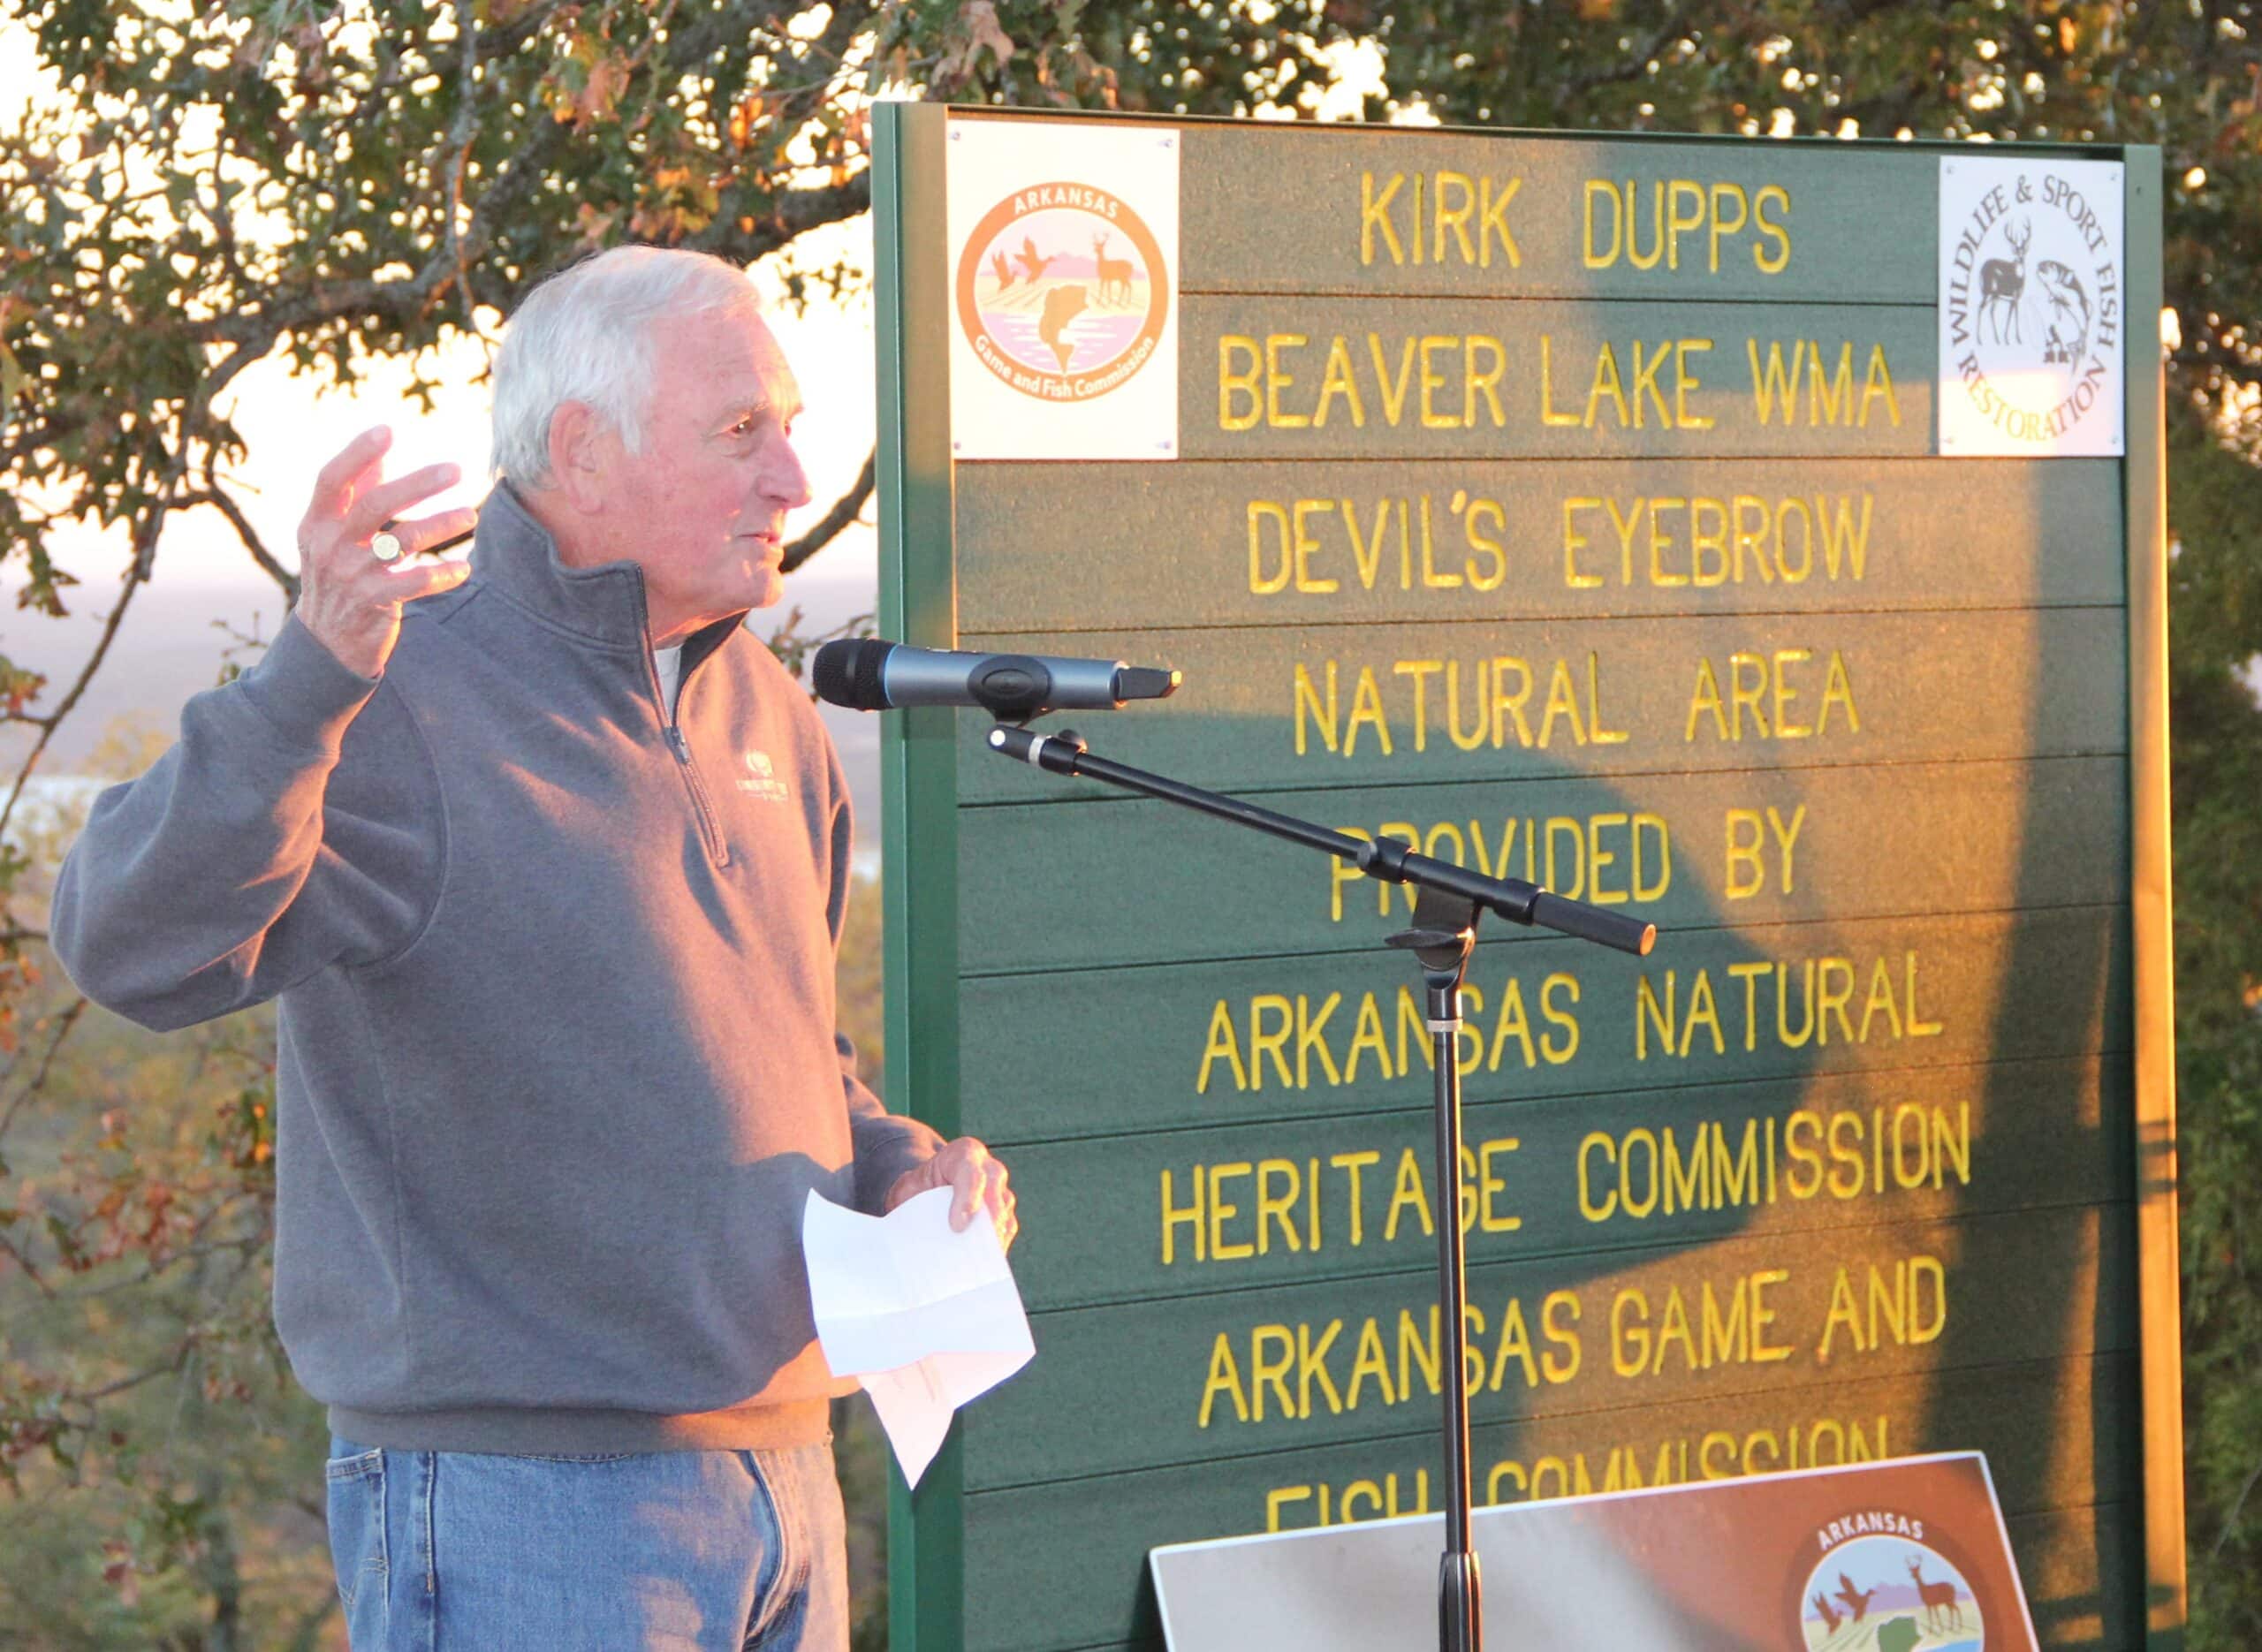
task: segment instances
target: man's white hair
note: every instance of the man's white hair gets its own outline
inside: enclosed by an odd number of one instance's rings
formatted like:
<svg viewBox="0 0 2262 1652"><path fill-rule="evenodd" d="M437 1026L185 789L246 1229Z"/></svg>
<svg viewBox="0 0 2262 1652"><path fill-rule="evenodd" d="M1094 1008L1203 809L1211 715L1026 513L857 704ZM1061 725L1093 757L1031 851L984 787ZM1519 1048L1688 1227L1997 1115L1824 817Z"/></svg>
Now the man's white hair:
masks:
<svg viewBox="0 0 2262 1652"><path fill-rule="evenodd" d="M551 479L547 443L551 421L561 404L574 400L589 405L609 422L630 453L640 452L655 370L654 324L664 318L742 307L759 310L758 293L742 269L707 253L627 245L584 259L540 282L512 316L495 362L491 472L529 488L545 488Z"/></svg>

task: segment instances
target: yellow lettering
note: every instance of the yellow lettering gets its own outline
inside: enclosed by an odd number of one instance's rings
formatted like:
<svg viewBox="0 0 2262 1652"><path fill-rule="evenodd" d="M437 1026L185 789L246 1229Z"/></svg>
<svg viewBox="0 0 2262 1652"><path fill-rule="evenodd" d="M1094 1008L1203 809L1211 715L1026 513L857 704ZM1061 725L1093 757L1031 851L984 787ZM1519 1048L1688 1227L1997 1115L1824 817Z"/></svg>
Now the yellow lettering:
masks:
<svg viewBox="0 0 2262 1652"><path fill-rule="evenodd" d="M1759 189L1754 198L1754 220L1758 234L1777 242L1776 250L1772 254L1756 244L1753 249L1754 264L1763 274L1780 274L1788 265L1791 251L1790 238L1784 224L1769 221L1765 212L1771 201L1778 205L1787 219L1792 204L1788 191L1780 186L1769 185Z"/></svg>
<svg viewBox="0 0 2262 1652"><path fill-rule="evenodd" d="M1197 1080L1197 1094L1206 1094L1213 1062L1223 1059L1231 1066L1236 1090L1245 1091L1250 1087L1239 1050L1235 1027L1228 1004L1221 998L1215 1004Z"/></svg>
<svg viewBox="0 0 2262 1652"><path fill-rule="evenodd" d="M1354 428L1363 428L1365 415L1347 344L1345 338L1338 334L1332 338L1317 403L1310 421L1314 428L1325 428L1334 400L1340 398L1347 403Z"/></svg>
<svg viewBox="0 0 2262 1652"><path fill-rule="evenodd" d="M1361 261L1363 267L1375 261L1376 238L1378 233L1387 246L1392 263L1401 266L1405 261L1404 250L1390 216L1390 205L1403 181L1403 174L1393 173L1379 196L1375 192L1373 172L1362 171L1361 241Z"/></svg>
<svg viewBox="0 0 2262 1652"><path fill-rule="evenodd" d="M1280 365L1280 352L1285 350L1301 349L1309 344L1308 337L1301 334L1268 334L1265 342L1266 389L1265 397L1266 423L1272 428L1306 428L1310 422L1308 415L1285 413L1280 405L1282 393L1294 386L1294 378Z"/></svg>
<svg viewBox="0 0 2262 1652"><path fill-rule="evenodd" d="M1583 259L1585 269L1592 269L1606 268L1616 261L1620 254L1621 238L1621 215L1619 195L1613 185L1605 180L1590 178L1584 182L1583 209ZM1609 244L1607 252L1598 251L1596 208L1598 200L1609 203Z"/></svg>
<svg viewBox="0 0 2262 1652"><path fill-rule="evenodd" d="M1254 1255L1256 1248L1251 1241L1237 1241L1229 1245L1223 1238L1224 1224L1239 1214L1240 1207L1226 1201L1221 1194L1225 1180L1249 1176L1253 1168L1247 1161L1211 1165L1209 1171L1209 1253L1212 1261L1242 1260Z"/></svg>
<svg viewBox="0 0 2262 1652"><path fill-rule="evenodd" d="M1191 1205L1179 1208L1173 1201L1173 1179L1172 1171L1165 1167L1160 1173L1162 1263L1166 1267L1174 1262L1173 1245L1175 1228L1183 1222L1191 1227L1194 1237L1194 1261L1204 1260L1204 1178L1200 1166L1196 1166L1190 1177Z"/></svg>
<svg viewBox="0 0 2262 1652"><path fill-rule="evenodd" d="M1749 201L1742 186L1733 183L1715 183L1710 187L1711 224L1708 269L1716 274L1720 267L1719 250L1722 239L1741 232L1749 223ZM1736 212L1731 222L1722 211L1723 201L1732 202Z"/></svg>
<svg viewBox="0 0 2262 1652"><path fill-rule="evenodd" d="M1301 1253L1303 1245L1295 1224L1295 1207L1302 1194L1302 1172L1294 1161L1284 1159L1264 1159L1256 1167L1256 1248L1260 1254L1269 1254L1271 1226L1277 1223L1287 1250ZM1274 1178L1286 1178L1286 1194L1275 1194L1269 1190Z"/></svg>
<svg viewBox="0 0 2262 1652"><path fill-rule="evenodd" d="M1476 209L1475 181L1459 171L1440 171L1434 176L1431 261L1441 264L1446 261L1446 239L1449 230L1458 245L1463 264L1476 263L1476 254L1469 231L1469 223ZM1458 204L1448 205L1448 190L1458 195Z"/></svg>
<svg viewBox="0 0 2262 1652"><path fill-rule="evenodd" d="M1226 432L1252 429L1263 417L1263 402L1256 385L1263 370L1263 357L1255 338L1236 335L1221 335L1218 345L1219 426ZM1242 355L1248 358L1246 370L1236 368L1235 360ZM1236 398L1246 396L1245 410Z"/></svg>
<svg viewBox="0 0 2262 1652"><path fill-rule="evenodd" d="M1197 1427L1206 1428L1210 1426L1214 1402L1221 1393L1231 1400L1237 1421L1249 1421L1249 1408L1228 1335L1221 1332L1216 1336L1197 1417Z"/></svg>
<svg viewBox="0 0 2262 1652"><path fill-rule="evenodd" d="M1480 186L1479 267L1489 268L1492 239L1497 239L1511 269L1521 267L1521 254L1507 222L1507 208L1521 187L1521 176L1507 179L1497 195L1493 194L1494 180L1487 176Z"/></svg>
<svg viewBox="0 0 2262 1652"><path fill-rule="evenodd" d="M1434 1233L1432 1217L1414 1148L1408 1148L1402 1150L1390 1205L1386 1216L1384 1232L1385 1242L1394 1241L1402 1210L1410 1207L1419 1219L1423 1235Z"/></svg>

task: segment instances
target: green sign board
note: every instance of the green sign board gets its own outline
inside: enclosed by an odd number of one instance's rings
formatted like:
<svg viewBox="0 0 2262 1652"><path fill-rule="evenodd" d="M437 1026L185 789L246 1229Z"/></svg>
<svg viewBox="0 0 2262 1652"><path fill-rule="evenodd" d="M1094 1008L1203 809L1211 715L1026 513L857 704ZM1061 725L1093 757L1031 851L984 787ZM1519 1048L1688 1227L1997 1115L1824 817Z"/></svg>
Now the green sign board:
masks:
<svg viewBox="0 0 2262 1652"><path fill-rule="evenodd" d="M1150 1546L1439 1509L1436 1223L1465 1229L1476 1495L1490 1504L1970 1449L1988 1454L2046 1646L2166 1647L2181 1633L2182 1570L2167 953L2158 151L2140 148L1742 141L1126 119L885 104L877 123L884 633L915 646L1122 659L1186 674L1172 701L1069 717L1103 754L1658 922L1647 959L1490 921L1470 966L1458 1055L1469 1107L1457 1186L1432 1177L1430 1063L1415 969L1384 946L1412 898L1307 851L996 756L974 711L891 714L884 743L890 1095L945 1130L980 1134L1011 1164L1026 1226L1014 1256L1038 1351L1029 1369L974 1407L892 1527L895 1645L998 1652L1158 1644L1143 1558Z"/></svg>

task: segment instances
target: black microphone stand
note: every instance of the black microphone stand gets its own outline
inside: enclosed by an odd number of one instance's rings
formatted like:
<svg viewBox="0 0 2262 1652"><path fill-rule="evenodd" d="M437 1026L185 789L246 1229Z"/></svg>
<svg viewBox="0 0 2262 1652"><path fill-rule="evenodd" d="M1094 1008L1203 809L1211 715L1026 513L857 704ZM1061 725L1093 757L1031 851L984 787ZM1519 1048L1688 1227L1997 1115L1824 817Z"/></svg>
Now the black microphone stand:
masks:
<svg viewBox="0 0 2262 1652"><path fill-rule="evenodd" d="M1413 852L1396 839L1363 839L1096 755L1072 730L1046 735L1002 723L987 736L991 748L1055 774L1091 778L1210 815L1352 861L1370 877L1417 886L1413 927L1389 937L1387 945L1412 951L1423 974L1434 1081L1442 1379L1446 1455L1446 1542L1438 1582L1440 1652L1481 1652L1480 1569L1469 1534L1472 1493L1465 1354L1465 1248L1460 1216L1461 1090L1457 1056L1461 990L1478 921L1484 910L1636 954L1646 956L1656 941L1654 924L1562 898L1521 879L1497 879ZM1011 715L1035 715L1017 705Z"/></svg>

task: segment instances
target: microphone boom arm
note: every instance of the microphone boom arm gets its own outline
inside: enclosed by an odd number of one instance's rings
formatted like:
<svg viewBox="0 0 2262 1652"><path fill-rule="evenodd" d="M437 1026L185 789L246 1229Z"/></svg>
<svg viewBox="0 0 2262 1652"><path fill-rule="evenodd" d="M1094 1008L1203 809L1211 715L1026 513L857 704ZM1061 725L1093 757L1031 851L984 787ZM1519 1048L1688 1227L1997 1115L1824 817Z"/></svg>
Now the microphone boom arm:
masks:
<svg viewBox="0 0 2262 1652"><path fill-rule="evenodd" d="M1492 911L1521 925L1540 927L1639 956L1647 956L1655 943L1656 925L1636 918L1561 897L1522 879L1490 877L1471 869L1416 853L1394 838L1363 839L1096 755L1073 731L1047 734L1001 724L989 731L986 741L992 749L1052 773L1094 779L1226 820L1336 856L1380 881L1431 888Z"/></svg>

